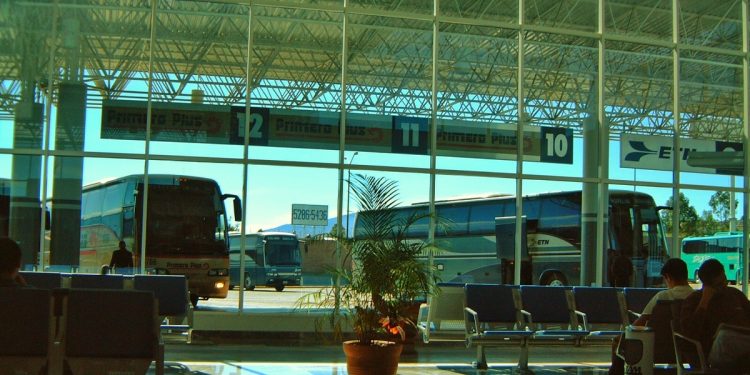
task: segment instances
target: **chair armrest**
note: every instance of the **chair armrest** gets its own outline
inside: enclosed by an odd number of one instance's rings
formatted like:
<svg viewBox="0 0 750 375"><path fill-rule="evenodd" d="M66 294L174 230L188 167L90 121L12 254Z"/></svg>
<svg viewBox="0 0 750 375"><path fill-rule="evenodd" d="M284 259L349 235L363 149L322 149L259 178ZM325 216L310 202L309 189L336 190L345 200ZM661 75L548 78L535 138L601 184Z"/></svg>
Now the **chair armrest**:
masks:
<svg viewBox="0 0 750 375"><path fill-rule="evenodd" d="M427 303L423 303L419 305L419 310L417 319L417 323L425 322L427 319L429 310L429 306Z"/></svg>
<svg viewBox="0 0 750 375"><path fill-rule="evenodd" d="M673 335L675 347L675 353L679 364L683 362L681 354L677 347L677 341L680 339L685 341L693 345L697 353L699 362L699 366L702 371L707 369L707 362L706 362L701 342L686 336L678 332L673 331Z"/></svg>
<svg viewBox="0 0 750 375"><path fill-rule="evenodd" d="M419 308L418 316L415 325L422 335L422 339L424 343L429 343L430 329L431 331L430 322L428 319L429 315L429 305L426 303L422 303Z"/></svg>
<svg viewBox="0 0 750 375"><path fill-rule="evenodd" d="M531 313L525 310L521 309L519 311L524 320L523 321L527 326L533 323Z"/></svg>
<svg viewBox="0 0 750 375"><path fill-rule="evenodd" d="M582 319L583 323L583 330L584 330L588 331L588 327L587 314L583 312L576 310L574 310L574 313Z"/></svg>
<svg viewBox="0 0 750 375"><path fill-rule="evenodd" d="M464 310L465 332L467 337L473 334L478 334L481 332L479 331L478 314L474 310L468 307L465 307Z"/></svg>

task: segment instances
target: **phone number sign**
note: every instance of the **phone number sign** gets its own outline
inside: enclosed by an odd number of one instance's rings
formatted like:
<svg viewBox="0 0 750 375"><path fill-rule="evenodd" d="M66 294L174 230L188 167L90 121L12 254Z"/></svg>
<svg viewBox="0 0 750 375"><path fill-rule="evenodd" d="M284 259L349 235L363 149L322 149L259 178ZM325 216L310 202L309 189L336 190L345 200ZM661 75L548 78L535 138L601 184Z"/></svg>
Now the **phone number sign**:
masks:
<svg viewBox="0 0 750 375"><path fill-rule="evenodd" d="M292 204L292 219L291 221L292 225L326 226L328 225L328 205L318 205Z"/></svg>

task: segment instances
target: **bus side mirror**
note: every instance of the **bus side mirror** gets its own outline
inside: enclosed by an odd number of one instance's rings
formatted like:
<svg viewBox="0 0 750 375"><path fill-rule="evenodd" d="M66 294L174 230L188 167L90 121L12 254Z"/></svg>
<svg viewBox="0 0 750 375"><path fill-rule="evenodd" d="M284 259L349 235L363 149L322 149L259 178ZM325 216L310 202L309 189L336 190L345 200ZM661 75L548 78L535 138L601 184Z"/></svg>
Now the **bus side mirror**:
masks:
<svg viewBox="0 0 750 375"><path fill-rule="evenodd" d="M222 200L224 200L228 198L232 198L233 202L234 220L237 221L241 221L242 219L242 209L241 200L238 195L229 194L225 194L221 196Z"/></svg>
<svg viewBox="0 0 750 375"><path fill-rule="evenodd" d="M45 222L44 229L48 231L51 230L51 215L49 210L47 209L45 209Z"/></svg>
<svg viewBox="0 0 750 375"><path fill-rule="evenodd" d="M238 196L233 199L233 205L235 221L241 221L243 215L241 201Z"/></svg>

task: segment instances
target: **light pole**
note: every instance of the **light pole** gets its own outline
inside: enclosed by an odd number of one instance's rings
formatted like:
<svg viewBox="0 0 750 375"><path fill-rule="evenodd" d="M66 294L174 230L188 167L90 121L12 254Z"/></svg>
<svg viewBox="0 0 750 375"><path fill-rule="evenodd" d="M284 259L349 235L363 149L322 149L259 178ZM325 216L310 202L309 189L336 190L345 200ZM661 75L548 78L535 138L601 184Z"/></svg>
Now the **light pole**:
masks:
<svg viewBox="0 0 750 375"><path fill-rule="evenodd" d="M358 155L358 152L354 152L351 157L348 164L347 191L346 223L346 238L349 238L349 225L350 217L349 219L350 209L349 207L350 203L351 177L351 165L356 155Z"/></svg>

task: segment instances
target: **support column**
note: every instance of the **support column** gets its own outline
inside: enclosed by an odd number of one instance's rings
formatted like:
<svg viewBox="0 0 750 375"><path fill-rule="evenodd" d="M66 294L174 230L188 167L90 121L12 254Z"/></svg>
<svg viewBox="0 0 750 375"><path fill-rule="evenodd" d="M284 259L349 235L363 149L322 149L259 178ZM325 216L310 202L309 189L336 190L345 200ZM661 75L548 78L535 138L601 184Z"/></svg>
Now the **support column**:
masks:
<svg viewBox="0 0 750 375"><path fill-rule="evenodd" d="M59 156L54 159L54 178L52 203L50 261L50 265L67 265L77 267L79 263L80 242L81 204L83 158L79 156ZM59 90L55 146L56 150L75 151L83 151L85 122L86 88L82 83L61 83Z"/></svg>
<svg viewBox="0 0 750 375"><path fill-rule="evenodd" d="M12 159L12 175L10 189L8 236L18 242L22 250L22 266L36 264L40 238L40 197L41 157L37 155L21 155L15 154ZM37 150L41 149L43 129L43 105L33 101L34 82L28 82L28 92L16 107L14 133L14 149L22 149Z"/></svg>
<svg viewBox="0 0 750 375"><path fill-rule="evenodd" d="M595 253L597 245L597 238L598 184L594 182L584 182L582 188L581 211L581 256L580 265L581 269L580 280L580 285L590 285L594 281L595 271ZM598 121L594 114L590 113L583 123L583 176L585 181L599 179L598 172L600 162ZM596 99L590 98L588 108L596 108ZM596 91L593 85L592 92Z"/></svg>

